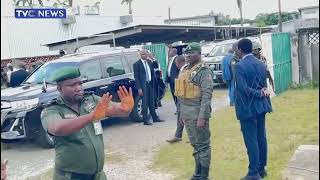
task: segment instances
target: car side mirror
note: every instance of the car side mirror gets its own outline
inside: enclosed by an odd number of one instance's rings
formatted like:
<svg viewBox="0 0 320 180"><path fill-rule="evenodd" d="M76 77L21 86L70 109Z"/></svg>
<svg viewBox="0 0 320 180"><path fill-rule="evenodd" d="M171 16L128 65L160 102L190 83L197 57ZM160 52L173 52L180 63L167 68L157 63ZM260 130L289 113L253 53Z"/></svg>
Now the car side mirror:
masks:
<svg viewBox="0 0 320 180"><path fill-rule="evenodd" d="M84 83L89 81L88 77L86 76L85 76L81 78L82 82Z"/></svg>
<svg viewBox="0 0 320 180"><path fill-rule="evenodd" d="M47 87L47 84L45 79L43 79L42 92L44 92L44 94L47 90L46 91Z"/></svg>

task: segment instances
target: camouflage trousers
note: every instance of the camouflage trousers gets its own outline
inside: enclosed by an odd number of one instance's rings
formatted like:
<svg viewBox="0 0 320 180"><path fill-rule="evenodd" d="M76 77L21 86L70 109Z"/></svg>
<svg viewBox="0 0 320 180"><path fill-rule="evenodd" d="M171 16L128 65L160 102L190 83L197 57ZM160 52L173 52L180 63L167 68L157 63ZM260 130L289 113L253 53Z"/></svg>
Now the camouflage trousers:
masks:
<svg viewBox="0 0 320 180"><path fill-rule="evenodd" d="M102 171L96 174L91 177L88 177L77 174L76 175L72 173L58 171L56 170L54 171L53 180L107 180L107 178L104 172Z"/></svg>
<svg viewBox="0 0 320 180"><path fill-rule="evenodd" d="M211 157L211 152L210 137L211 135L209 127L209 121L207 121L204 128L198 128L197 125L197 120L193 119L186 119L185 122L185 126L189 139L191 145L193 146L194 150L193 155L195 159L195 163L201 165L201 167L209 168L210 167Z"/></svg>

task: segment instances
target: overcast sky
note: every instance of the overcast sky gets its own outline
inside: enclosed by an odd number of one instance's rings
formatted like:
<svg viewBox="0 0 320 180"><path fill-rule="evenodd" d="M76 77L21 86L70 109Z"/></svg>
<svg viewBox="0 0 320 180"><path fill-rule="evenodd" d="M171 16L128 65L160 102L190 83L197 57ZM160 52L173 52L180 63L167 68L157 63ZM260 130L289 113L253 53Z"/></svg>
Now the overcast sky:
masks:
<svg viewBox="0 0 320 180"><path fill-rule="evenodd" d="M228 14L232 17L239 17L239 12L237 8L237 0L133 0L132 9L133 7L133 14L137 16L164 16L166 19L168 16L168 7L171 7L171 17L181 17L199 15L203 15L208 14L211 10L218 14L220 12L226 15ZM244 18L253 19L258 13L263 12L278 12L278 0L243 0L243 14ZM120 4L121 0L101 0L101 11L104 11L104 15L122 15L128 12L128 6ZM319 5L318 0L281 0L282 4L282 11L297 11L298 8L308 6ZM90 0L89 2L94 3L92 2L96 0ZM84 2L87 0L78 0Z"/></svg>

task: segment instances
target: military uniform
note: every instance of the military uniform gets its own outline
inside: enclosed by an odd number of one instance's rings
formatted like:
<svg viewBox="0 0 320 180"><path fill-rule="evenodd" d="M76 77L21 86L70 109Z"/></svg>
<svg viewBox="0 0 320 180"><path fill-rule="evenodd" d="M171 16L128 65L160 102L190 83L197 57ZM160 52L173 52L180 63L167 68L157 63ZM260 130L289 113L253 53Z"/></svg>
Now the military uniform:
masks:
<svg viewBox="0 0 320 180"><path fill-rule="evenodd" d="M203 61L201 61L196 64L192 66L190 65L185 66L179 75L175 82L175 94L177 95L180 106L180 110L179 114L181 119L185 122L185 125L190 142L194 149L193 155L195 159L196 168L195 169L195 173L192 179L199 179L204 180L208 178L211 158L210 133L209 120L211 116L212 109L211 108L211 103L213 87L212 75L212 71L205 65ZM206 119L205 127L201 128L197 128L197 119Z"/></svg>
<svg viewBox="0 0 320 180"><path fill-rule="evenodd" d="M54 180L107 180L106 176L103 171L104 161L104 152L103 133L100 121L87 124L86 126L79 131L67 136L54 136L55 144L55 163ZM64 121L69 118L73 118L88 114L93 111L99 100L101 98L91 93L86 93L80 104L79 112L77 112L68 106L60 96L55 102L54 102L43 110L41 116L41 120L44 128L48 133L48 124L57 121Z"/></svg>

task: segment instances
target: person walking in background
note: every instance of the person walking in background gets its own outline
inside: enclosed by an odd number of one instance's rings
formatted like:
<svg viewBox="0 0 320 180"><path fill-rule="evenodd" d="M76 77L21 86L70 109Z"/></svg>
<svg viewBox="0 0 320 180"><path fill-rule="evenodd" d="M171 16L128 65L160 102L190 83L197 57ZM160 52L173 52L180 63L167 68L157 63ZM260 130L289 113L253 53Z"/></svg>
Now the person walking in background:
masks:
<svg viewBox="0 0 320 180"><path fill-rule="evenodd" d="M169 53L169 60L167 72L166 78L166 82L169 84L171 93L175 104L177 107L177 98L174 94L174 82L176 78L177 78L179 73L179 69L177 67L175 63L175 60L178 55L177 54L177 50L176 48L172 48Z"/></svg>
<svg viewBox="0 0 320 180"><path fill-rule="evenodd" d="M11 73L10 83L11 87L16 87L20 86L23 81L27 78L29 74L26 70L25 64L21 62L18 65L18 70Z"/></svg>
<svg viewBox="0 0 320 180"><path fill-rule="evenodd" d="M7 73L6 71L7 75L7 79L8 85L7 83L8 87L11 87L10 80L11 82L11 73L14 71L13 66L11 63L8 63L7 66Z"/></svg>
<svg viewBox="0 0 320 180"><path fill-rule="evenodd" d="M141 49L140 54L141 59L134 63L133 66L135 82L136 89L138 89L138 95L142 97L142 111L144 123L144 125L152 125L152 123L149 119L148 114L148 109L149 109L153 122L163 122L157 115L155 110L154 97L154 89L153 80L155 76L154 68L152 68L152 64L148 59L148 53L146 50L142 50Z"/></svg>
<svg viewBox="0 0 320 180"><path fill-rule="evenodd" d="M231 66L231 62L233 57L234 51L232 47L230 50L229 48L228 54L224 57L223 58L222 63L222 67L223 79L226 83L228 88L229 96L230 106L234 106L234 85L235 85L234 81L233 74Z"/></svg>
<svg viewBox="0 0 320 180"><path fill-rule="evenodd" d="M167 141L167 142L172 143L178 142L182 140L182 136L184 127L184 125L180 120L180 108L179 101L177 98L177 126L176 131L174 137L168 140ZM185 64L185 57L181 55L176 57L175 63L177 67L179 70L180 71Z"/></svg>
<svg viewBox="0 0 320 180"><path fill-rule="evenodd" d="M236 82L235 97L235 107L237 119L239 120L244 141L249 159L248 174L240 180L259 180L267 175L265 168L267 164L267 141L265 123L265 117L267 112L272 112L272 108L268 90L267 89L267 71L265 65L254 57L252 53L252 42L248 39L241 39L238 43L241 61L235 64L235 78Z"/></svg>

